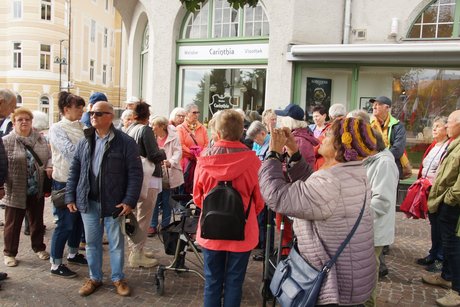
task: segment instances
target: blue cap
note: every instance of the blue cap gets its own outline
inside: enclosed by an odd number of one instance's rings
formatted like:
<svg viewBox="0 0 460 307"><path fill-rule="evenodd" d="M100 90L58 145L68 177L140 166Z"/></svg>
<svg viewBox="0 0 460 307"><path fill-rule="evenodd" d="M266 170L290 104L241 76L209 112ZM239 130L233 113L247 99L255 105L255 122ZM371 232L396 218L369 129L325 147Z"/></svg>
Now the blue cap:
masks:
<svg viewBox="0 0 460 307"><path fill-rule="evenodd" d="M95 92L90 96L89 100L89 104L95 104L97 102L101 101L105 101L107 102L108 100L105 94L104 94L100 92Z"/></svg>
<svg viewBox="0 0 460 307"><path fill-rule="evenodd" d="M302 108L299 106L295 104L291 103L283 110L275 110L275 114L276 114L279 116L287 116L292 118L296 120L304 120L304 114L305 114Z"/></svg>

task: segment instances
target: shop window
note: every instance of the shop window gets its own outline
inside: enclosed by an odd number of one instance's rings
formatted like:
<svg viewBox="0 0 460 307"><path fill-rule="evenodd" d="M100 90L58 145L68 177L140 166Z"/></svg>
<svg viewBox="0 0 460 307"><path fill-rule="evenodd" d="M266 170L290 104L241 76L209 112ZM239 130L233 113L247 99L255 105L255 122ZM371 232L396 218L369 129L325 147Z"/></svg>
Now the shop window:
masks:
<svg viewBox="0 0 460 307"><path fill-rule="evenodd" d="M246 111L263 109L265 98L266 72L266 68L197 68L192 67L181 69L182 85L181 98L182 106L192 102L198 105L202 111L202 120L210 119L217 110L231 108L240 108Z"/></svg>
<svg viewBox="0 0 460 307"><path fill-rule="evenodd" d="M247 6L243 8L237 9L232 8L228 1L224 0L210 0L201 5L200 9L193 13L189 13L185 20L185 24L182 38L186 39L207 38L221 38L244 37L269 37L269 25L267 17L261 4L259 2L255 8ZM244 15L244 22L240 22L240 15ZM211 28L207 28L210 23Z"/></svg>
<svg viewBox="0 0 460 307"><path fill-rule="evenodd" d="M51 47L50 45L42 44L40 46L40 69L45 70L50 70L50 64L51 54L50 49L51 51Z"/></svg>
<svg viewBox="0 0 460 307"><path fill-rule="evenodd" d="M41 18L42 20L51 21L51 0L41 0Z"/></svg>
<svg viewBox="0 0 460 307"><path fill-rule="evenodd" d="M455 38L459 37L459 27L460 25L454 26L455 20L459 20L460 11L455 9L460 5L460 0L437 0L428 5L412 25L407 36L408 38L419 39L448 38Z"/></svg>

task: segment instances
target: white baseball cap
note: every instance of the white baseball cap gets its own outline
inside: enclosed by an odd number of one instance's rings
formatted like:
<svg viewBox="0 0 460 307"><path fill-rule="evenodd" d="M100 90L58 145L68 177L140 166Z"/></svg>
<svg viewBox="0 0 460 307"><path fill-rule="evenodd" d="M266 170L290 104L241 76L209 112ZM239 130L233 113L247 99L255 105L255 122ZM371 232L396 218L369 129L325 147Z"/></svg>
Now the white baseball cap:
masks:
<svg viewBox="0 0 460 307"><path fill-rule="evenodd" d="M125 103L128 104L135 104L140 102L140 99L139 98L135 96L130 96L132 97L129 97Z"/></svg>

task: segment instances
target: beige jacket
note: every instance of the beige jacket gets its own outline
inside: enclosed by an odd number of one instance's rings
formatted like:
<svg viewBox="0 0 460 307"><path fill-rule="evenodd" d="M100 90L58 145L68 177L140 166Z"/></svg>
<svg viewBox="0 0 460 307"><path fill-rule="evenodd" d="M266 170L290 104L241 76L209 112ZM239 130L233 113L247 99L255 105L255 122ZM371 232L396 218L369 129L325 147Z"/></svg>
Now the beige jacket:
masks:
<svg viewBox="0 0 460 307"><path fill-rule="evenodd" d="M170 187L173 188L177 187L184 183L183 171L180 163L182 156L182 147L179 140L175 127L169 124L168 129L168 135L164 146L164 150L166 154L167 159L171 164L171 168L167 168L167 174L163 173L163 177L169 176Z"/></svg>
<svg viewBox="0 0 460 307"><path fill-rule="evenodd" d="M35 131L32 131L30 137L21 137L13 131L3 138L5 149L8 159L8 174L5 186L5 198L4 196L5 205L8 206L22 209L26 209L27 175L27 169L26 154L24 144L31 146L44 165L41 168L36 161L36 168L39 169L38 176L38 180L39 188L38 197L43 197L43 181L46 175L45 172L45 168L52 166L50 149L46 140L41 134Z"/></svg>

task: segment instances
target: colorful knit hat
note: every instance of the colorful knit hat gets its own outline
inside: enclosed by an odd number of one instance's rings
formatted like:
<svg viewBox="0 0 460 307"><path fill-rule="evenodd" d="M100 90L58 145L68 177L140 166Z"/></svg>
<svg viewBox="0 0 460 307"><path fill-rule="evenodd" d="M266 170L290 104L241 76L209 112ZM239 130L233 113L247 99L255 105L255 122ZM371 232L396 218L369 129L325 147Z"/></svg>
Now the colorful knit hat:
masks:
<svg viewBox="0 0 460 307"><path fill-rule="evenodd" d="M375 136L369 123L357 118L344 118L340 120L340 130L341 140L344 151L344 157L346 161L353 161L362 160L369 156L377 153L377 141Z"/></svg>

